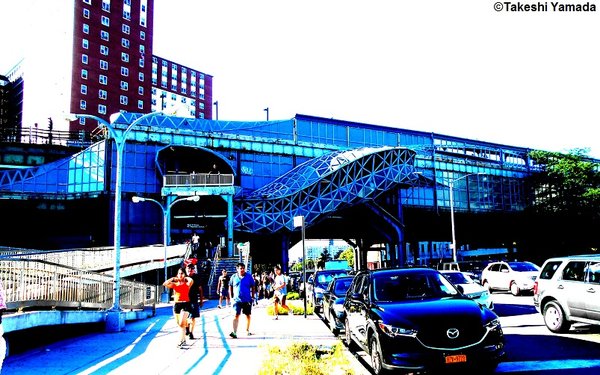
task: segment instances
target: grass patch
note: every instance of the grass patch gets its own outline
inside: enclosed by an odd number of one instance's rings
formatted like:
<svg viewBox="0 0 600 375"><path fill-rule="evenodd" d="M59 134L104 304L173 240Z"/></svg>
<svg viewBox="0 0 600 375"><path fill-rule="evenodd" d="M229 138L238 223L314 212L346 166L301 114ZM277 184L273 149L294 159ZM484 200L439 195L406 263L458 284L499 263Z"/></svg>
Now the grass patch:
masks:
<svg viewBox="0 0 600 375"><path fill-rule="evenodd" d="M339 342L330 348L319 347L303 342L295 343L285 348L270 346L266 347L267 353L266 357L261 366L259 375L303 375L307 374L314 375L354 375L355 373L347 356L345 355L343 345Z"/></svg>

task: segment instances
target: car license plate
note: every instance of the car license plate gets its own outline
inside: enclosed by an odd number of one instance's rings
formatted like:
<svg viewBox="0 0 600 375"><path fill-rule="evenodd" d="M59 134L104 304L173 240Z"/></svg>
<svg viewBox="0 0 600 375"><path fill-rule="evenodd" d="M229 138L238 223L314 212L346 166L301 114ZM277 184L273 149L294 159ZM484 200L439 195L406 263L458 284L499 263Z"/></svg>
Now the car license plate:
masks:
<svg viewBox="0 0 600 375"><path fill-rule="evenodd" d="M445 356L445 363L448 364L459 363L463 363L467 362L467 356L463 354L460 354L456 355L451 355Z"/></svg>

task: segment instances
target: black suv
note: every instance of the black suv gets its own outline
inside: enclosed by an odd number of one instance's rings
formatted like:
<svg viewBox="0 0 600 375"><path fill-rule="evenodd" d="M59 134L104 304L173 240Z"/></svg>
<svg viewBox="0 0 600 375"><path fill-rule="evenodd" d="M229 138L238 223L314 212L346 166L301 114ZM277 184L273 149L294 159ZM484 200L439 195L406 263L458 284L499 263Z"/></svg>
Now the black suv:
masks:
<svg viewBox="0 0 600 375"><path fill-rule="evenodd" d="M354 278L345 298L344 307L345 315L345 343L350 347L356 345L370 355L374 373L378 374L386 370L396 369L408 372L435 370L450 371L477 368L477 373L492 372L505 355L503 333L498 317L495 313L463 295L438 271L428 268L362 270Z"/></svg>

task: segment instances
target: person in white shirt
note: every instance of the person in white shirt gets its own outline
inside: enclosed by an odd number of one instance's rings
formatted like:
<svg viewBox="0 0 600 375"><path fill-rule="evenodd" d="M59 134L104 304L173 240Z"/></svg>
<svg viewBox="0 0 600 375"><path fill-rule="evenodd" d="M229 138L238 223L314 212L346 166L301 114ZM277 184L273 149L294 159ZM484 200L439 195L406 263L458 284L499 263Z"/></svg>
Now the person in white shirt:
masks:
<svg viewBox="0 0 600 375"><path fill-rule="evenodd" d="M287 291L288 277L282 273L282 269L278 266L274 267L275 276L273 284L274 296L273 300L274 302L274 311L275 319L278 319L279 311L279 305L289 313L290 309L286 304Z"/></svg>

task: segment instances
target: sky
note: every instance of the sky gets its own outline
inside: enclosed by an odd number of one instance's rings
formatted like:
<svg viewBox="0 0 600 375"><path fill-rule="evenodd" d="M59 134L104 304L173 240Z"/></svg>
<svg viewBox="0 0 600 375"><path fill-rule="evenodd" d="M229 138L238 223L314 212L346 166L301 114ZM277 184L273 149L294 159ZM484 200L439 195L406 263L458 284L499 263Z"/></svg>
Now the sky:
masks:
<svg viewBox="0 0 600 375"><path fill-rule="evenodd" d="M600 32L600 0L588 2L598 9L588 12L560 12L553 9L551 2L525 1L514 3L485 0L439 0L417 1L377 0L368 2L353 0L310 0L298 1L276 0L155 0L154 54L213 76L213 101L218 101L219 120L253 121L266 119L265 108L269 108L269 120L286 119L301 114L429 132L550 151L568 151L575 148L588 148L590 156L600 158L600 50L597 45ZM5 71L15 63L14 53L19 47L15 31L6 31L11 21L19 20L18 12L0 22L1 46L0 71ZM35 0L0 0L0 10L18 6ZM510 10L511 5L547 4L537 11ZM578 0L569 0L569 4L586 4Z"/></svg>

